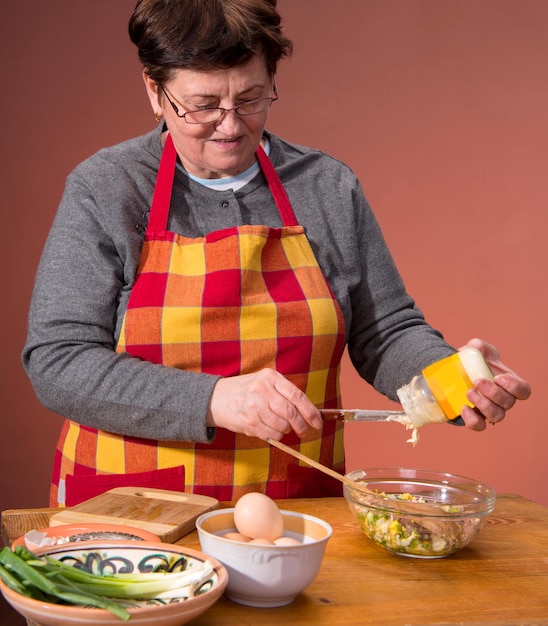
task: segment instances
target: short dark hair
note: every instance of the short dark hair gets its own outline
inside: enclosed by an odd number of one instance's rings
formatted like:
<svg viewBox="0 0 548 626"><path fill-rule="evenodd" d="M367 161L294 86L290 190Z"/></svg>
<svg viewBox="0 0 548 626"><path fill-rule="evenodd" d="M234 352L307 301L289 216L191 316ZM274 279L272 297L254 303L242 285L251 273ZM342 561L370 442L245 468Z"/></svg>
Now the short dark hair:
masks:
<svg viewBox="0 0 548 626"><path fill-rule="evenodd" d="M276 8L277 0L138 0L129 22L129 37L138 49L139 58L150 77L157 82L163 84L169 80L174 69L180 68L204 71L219 68L227 68L245 64L255 55L262 54L265 60L266 68L270 75L275 75L278 61L283 57L292 55L293 43L282 34L281 17Z"/></svg>

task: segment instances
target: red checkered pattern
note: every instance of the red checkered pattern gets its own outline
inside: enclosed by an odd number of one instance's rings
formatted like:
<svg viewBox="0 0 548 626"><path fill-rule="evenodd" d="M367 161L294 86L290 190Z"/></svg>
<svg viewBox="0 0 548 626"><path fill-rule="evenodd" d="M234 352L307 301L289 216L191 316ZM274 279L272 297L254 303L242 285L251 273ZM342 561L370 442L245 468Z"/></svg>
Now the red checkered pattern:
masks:
<svg viewBox="0 0 548 626"><path fill-rule="evenodd" d="M167 142L137 276L123 324L118 350L167 366L225 376L233 376L257 371L265 367L275 368L302 389L318 407L339 407L338 369L344 346L344 323L341 311L320 269L302 227L296 221L280 182L263 152L260 160L286 225L282 228L243 226L213 232L202 238L188 238L166 231L171 180L164 184L165 171L173 173L175 148ZM315 470L313 475L292 458L260 440L219 429L213 444L171 443L134 439L82 428L72 422L63 430L55 465L56 480L72 477L111 475L114 487L122 476L180 468L185 490L234 501L248 491L262 491L274 498L308 495L315 484L320 495L331 495L334 491ZM344 472L343 426L334 420L326 423L321 433L311 432L303 441L290 433L283 441L324 464ZM173 163L164 167L168 157Z"/></svg>

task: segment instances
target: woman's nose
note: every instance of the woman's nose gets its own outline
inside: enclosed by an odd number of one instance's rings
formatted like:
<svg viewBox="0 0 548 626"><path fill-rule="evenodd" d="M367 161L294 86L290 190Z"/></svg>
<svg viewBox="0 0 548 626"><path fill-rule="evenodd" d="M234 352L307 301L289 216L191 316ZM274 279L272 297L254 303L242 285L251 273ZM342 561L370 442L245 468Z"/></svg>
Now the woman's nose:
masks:
<svg viewBox="0 0 548 626"><path fill-rule="evenodd" d="M220 119L217 120L216 124L216 128L221 128L226 134L230 134L231 130L239 127L242 122L241 118L236 111L234 107L230 109L223 109Z"/></svg>

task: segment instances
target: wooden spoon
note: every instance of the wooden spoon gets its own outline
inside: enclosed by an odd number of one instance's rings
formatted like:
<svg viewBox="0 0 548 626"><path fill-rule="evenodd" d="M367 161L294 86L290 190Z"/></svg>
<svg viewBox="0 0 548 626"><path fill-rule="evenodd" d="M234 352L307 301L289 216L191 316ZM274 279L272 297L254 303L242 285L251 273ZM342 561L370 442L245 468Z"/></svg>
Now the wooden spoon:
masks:
<svg viewBox="0 0 548 626"><path fill-rule="evenodd" d="M364 493L368 495L378 497L378 494L368 488L366 484L354 481L326 466L314 460L286 445L281 442L268 438L267 442L273 446L287 453L304 462L310 466L328 475L353 489Z"/></svg>
<svg viewBox="0 0 548 626"><path fill-rule="evenodd" d="M374 497L378 504L380 494L370 489L365 482L359 482L352 480L330 468L314 460L286 445L281 442L268 438L267 442L273 446L287 453L337 480L350 488L367 496ZM443 511L437 506L424 502L418 502L398 500L396 505L392 500L393 505L388 508L396 506L399 511L421 516L421 517L430 513L436 516L443 515ZM421 520L421 525L432 530L440 528L438 524L435 520ZM363 504L370 505L371 503L364 499Z"/></svg>

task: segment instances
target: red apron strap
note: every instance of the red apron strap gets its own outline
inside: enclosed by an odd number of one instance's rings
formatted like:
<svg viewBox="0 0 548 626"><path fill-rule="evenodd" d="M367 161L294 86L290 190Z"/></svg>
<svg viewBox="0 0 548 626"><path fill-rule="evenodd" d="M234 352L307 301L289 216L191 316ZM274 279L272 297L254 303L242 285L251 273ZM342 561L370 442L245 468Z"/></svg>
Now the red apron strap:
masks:
<svg viewBox="0 0 548 626"><path fill-rule="evenodd" d="M282 219L284 226L296 226L298 223L289 199L281 182L270 160L260 144L256 152L259 163L264 174Z"/></svg>
<svg viewBox="0 0 548 626"><path fill-rule="evenodd" d="M168 133L166 139L161 158L157 177L157 181L152 201L147 229L147 231L153 232L166 231L168 220L172 191L177 154L170 133Z"/></svg>
<svg viewBox="0 0 548 626"><path fill-rule="evenodd" d="M177 154L170 134L168 132L163 150L157 177L157 182L153 196L147 230L153 232L166 231L168 220ZM279 178L270 160L260 145L256 153L259 163L264 174L280 214L284 226L296 226L298 223L289 199Z"/></svg>

